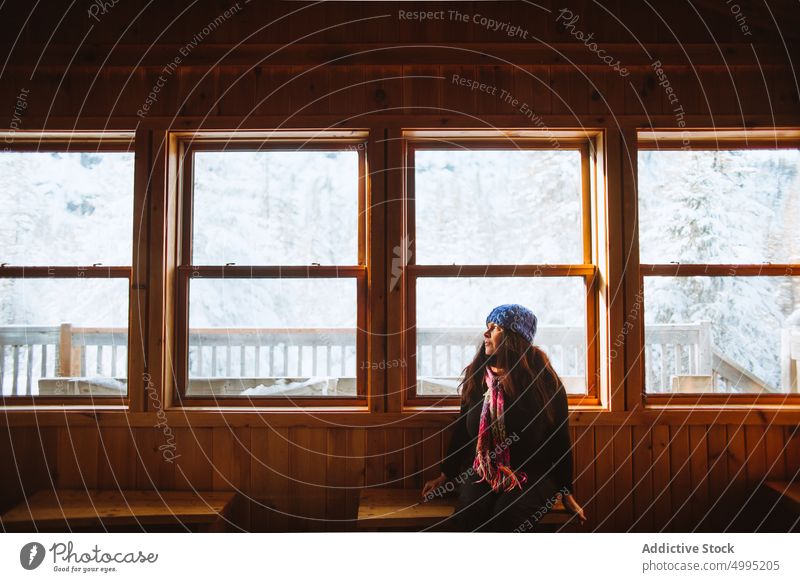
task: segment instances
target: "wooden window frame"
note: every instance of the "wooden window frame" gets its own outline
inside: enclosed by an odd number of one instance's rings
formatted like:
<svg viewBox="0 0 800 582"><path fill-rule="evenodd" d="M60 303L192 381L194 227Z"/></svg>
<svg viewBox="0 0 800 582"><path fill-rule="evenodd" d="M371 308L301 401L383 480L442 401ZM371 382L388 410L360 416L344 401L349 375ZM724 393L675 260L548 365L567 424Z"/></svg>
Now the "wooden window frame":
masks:
<svg viewBox="0 0 800 582"><path fill-rule="evenodd" d="M125 396L88 396L32 395L0 396L0 408L15 409L53 407L90 408L94 410L126 410L141 402L138 384L134 379L141 375L141 359L134 348L142 343L140 328L136 323L143 315L137 307L136 292L132 283L139 249L135 245L138 229L135 218L142 208L135 184L137 169L135 161L132 182L132 206L133 228L130 234L131 252L131 264L126 266L112 265L105 266L93 265L44 266L0 265L0 278L20 279L125 279L128 283L128 295L127 390ZM6 133L7 152L66 153L91 153L122 152L135 153L135 137L133 132L109 131L58 131L40 132L32 131Z"/></svg>
<svg viewBox="0 0 800 582"><path fill-rule="evenodd" d="M637 283L642 302L638 328L638 345L632 346L642 355L638 372L642 403L649 408L702 408L706 407L743 408L765 407L773 408L788 404L800 405L800 394L784 393L767 394L751 393L648 393L646 383L646 365L644 361L645 318L644 277L713 276L800 276L800 264L787 263L739 264L672 263L668 264L639 263ZM784 128L745 129L741 128L717 129L696 128L684 130L649 128L637 128L637 150L682 150L688 141L691 151L704 151L774 149L800 148L800 130ZM638 211L636 215L637 250L639 250ZM638 206L638 179L634 202Z"/></svg>
<svg viewBox="0 0 800 582"><path fill-rule="evenodd" d="M367 360L369 328L369 296L367 266L369 251L366 234L369 226L367 209L369 202L367 154L369 135L366 131L327 132L321 131L252 132L243 130L238 132L199 132L178 140L178 224L175 275L175 384L173 392L174 406L188 408L277 408L281 409L354 407L367 405L369 373L359 362ZM279 396L256 396L252 397L218 396L213 398L185 395L188 384L189 285L193 278L231 279L332 278L355 279L357 288L356 305L356 397ZM341 266L329 265L192 265L193 153L201 151L355 151L358 156L358 175L357 264Z"/></svg>
<svg viewBox="0 0 800 582"><path fill-rule="evenodd" d="M601 393L608 370L602 370L600 345L605 334L601 323L599 285L600 276L598 244L603 247L608 241L598 241L597 212L598 187L597 158L600 135L583 131L559 131L557 148L552 145L551 136L533 135L529 132L470 130L451 132L415 130L406 133L402 142L404 186L402 228L409 247L404 249L402 286L403 300L400 350L408 365L401 368L400 375L402 379L402 408L408 410L458 406L459 395L429 396L417 394L416 369L416 283L419 278L432 277L513 277L530 278L535 276L550 277L583 277L586 290L586 341L587 355L586 368L587 394L568 394L570 407L600 407L608 401ZM501 265L472 264L466 265L416 265L414 155L417 150L443 149L457 151L466 147L470 149L529 150L574 150L581 152L581 213L583 264L549 264Z"/></svg>

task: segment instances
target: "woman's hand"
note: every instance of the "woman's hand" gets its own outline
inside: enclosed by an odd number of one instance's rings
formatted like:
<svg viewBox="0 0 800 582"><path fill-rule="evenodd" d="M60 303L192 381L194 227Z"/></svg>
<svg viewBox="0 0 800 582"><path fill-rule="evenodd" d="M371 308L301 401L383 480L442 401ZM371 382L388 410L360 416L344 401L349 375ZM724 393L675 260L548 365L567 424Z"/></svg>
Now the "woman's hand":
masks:
<svg viewBox="0 0 800 582"><path fill-rule="evenodd" d="M584 512L583 508L579 505L571 493L563 496L563 501L564 505L572 514L577 515L581 523L585 522L587 519Z"/></svg>
<svg viewBox="0 0 800 582"><path fill-rule="evenodd" d="M431 493L444 484L447 480L446 475L442 472L437 478L427 481L424 486L422 492L422 497L427 498L430 492Z"/></svg>

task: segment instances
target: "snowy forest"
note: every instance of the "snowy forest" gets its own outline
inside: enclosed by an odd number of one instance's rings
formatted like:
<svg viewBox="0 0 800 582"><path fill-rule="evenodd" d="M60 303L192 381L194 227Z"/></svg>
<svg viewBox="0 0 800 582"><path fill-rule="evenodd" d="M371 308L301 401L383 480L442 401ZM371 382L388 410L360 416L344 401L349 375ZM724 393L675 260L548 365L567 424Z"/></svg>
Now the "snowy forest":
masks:
<svg viewBox="0 0 800 582"><path fill-rule="evenodd" d="M414 158L415 236L410 259L418 265L582 264L580 152L565 150L416 150ZM194 154L193 265L356 265L358 244L358 156L356 151L199 151ZM638 155L641 263L800 263L800 150L702 151L642 151ZM131 265L133 213L133 154L123 152L1 153L0 228L1 262L14 266ZM710 322L713 347L772 390L780 390L780 333L783 328L800 325L800 281L799 277L645 277L644 305L646 337L655 326ZM473 350L478 347L486 316L497 303L523 303L538 315L542 342L564 375L585 377L585 340L576 361L565 355L566 337L586 337L586 292L582 277L420 278L417 284L417 329L435 337L438 329L474 331ZM229 330L229 342L235 345L235 328L276 328L287 345L302 341L292 336L298 328L356 328L356 279L225 279L193 279L190 288L190 329ZM0 279L0 326L128 327L127 279L5 279ZM34 377L57 375L56 359L42 363L42 351L19 349L3 344L3 394L9 394L14 356L23 371L30 356ZM430 346L418 351L418 376L457 376L475 351L460 350L446 368L433 362ZM216 363L191 340L190 336L190 378L227 375L223 359ZM327 352L323 367L353 378L358 364L353 346ZM287 351L289 376L312 376L311 364ZM242 350L233 369L252 375L257 352ZM663 365L667 353L647 353L647 369ZM88 367L109 376L106 363ZM668 391L670 387L649 383L648 390ZM450 351L444 331L439 349Z"/></svg>
<svg viewBox="0 0 800 582"><path fill-rule="evenodd" d="M800 150L657 151L651 150L640 151L638 156L640 244L641 263L745 264L800 263ZM781 329L800 325L800 276L736 276L734 271L723 277L646 277L644 292L645 334L647 344L648 325L710 322L712 344L725 356L762 381L772 392L781 389L780 347Z"/></svg>

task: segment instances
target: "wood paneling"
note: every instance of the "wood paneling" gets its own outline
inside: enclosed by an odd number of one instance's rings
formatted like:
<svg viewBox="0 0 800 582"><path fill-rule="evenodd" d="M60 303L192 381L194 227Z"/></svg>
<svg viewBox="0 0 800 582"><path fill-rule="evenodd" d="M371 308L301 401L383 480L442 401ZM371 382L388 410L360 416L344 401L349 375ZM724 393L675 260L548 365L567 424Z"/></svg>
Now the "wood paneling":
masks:
<svg viewBox="0 0 800 582"><path fill-rule="evenodd" d="M0 90L8 121L21 88L29 89L21 129L132 127L145 120L137 155L152 156L137 187L148 222L142 227L150 244L139 259L150 268L140 279L142 303L147 305L147 362L153 388L163 395L158 407L170 406L171 361L163 346L170 333L172 259L159 253L172 246L175 205L162 137L169 128L204 123L223 127L326 126L339 123L372 128L371 141L377 145L385 130L391 139L388 160L373 161L383 153L382 144L371 149L376 219L371 235L381 257L401 241L396 222L385 218L399 208L400 171L388 181L379 170L400 158L399 129L409 120L444 127L462 123L518 127L536 124L499 96L504 89L553 127L603 127L607 132L606 166L610 205L609 236L617 236L611 252L616 334L624 317L623 293L632 302L638 285L623 268L637 267L621 254L623 247L635 249L631 205L635 167L626 165L636 127L652 123L676 127L675 107L680 105L695 126L775 123L773 114L791 124L800 125L798 94L788 57L798 39L798 16L785 9L780 16L788 48L777 43L773 22L752 12L753 37L742 37L723 3L702 1L650 7L614 1L600 4L583 0L572 3L581 29L632 70L626 78L614 72L556 22L558 4L484 3L481 14L528 29L529 40L514 39L474 22L401 21L396 3L325 3L313 7L292 3L251 4L216 29L185 56L179 50L229 5L202 2L181 14L182 7L141 8L136 2L116 4L94 27L83 46L76 50L88 29L85 11L71 11L60 25L57 12L38 11L25 27L26 6L2 7L0 42L9 56ZM315 416L300 412L263 415L259 412L169 411L162 422L150 399L137 394L132 411L66 415L62 412L10 413L0 419L0 511L42 488L209 489L242 493L230 527L256 531L353 531L359 490L365 487L419 488L436 475L448 443L452 413L403 414L396 370L375 380L370 410ZM617 359L611 412L579 411L572 415L576 493L590 520L580 531L717 531L758 524L752 496L763 479L797 479L800 468L800 416L796 410L661 411L636 409L640 392L635 353ZM371 340L373 362L399 351L397 301L381 287L387 264L370 265L372 289L379 298L370 316L388 338ZM679 101L671 105L651 66L660 59ZM495 96L453 83L453 74L497 88ZM474 15L478 4L448 1L435 7ZM162 86L146 115L137 116L162 74ZM181 55L180 67L165 74L163 67Z"/></svg>
<svg viewBox="0 0 800 582"><path fill-rule="evenodd" d="M14 429L14 465L8 433L0 441L4 464L3 497L6 507L22 499L22 493L51 488L127 488L173 490L203 489L240 492L241 498L233 511L230 528L257 531L354 531L358 491L362 486L403 487L421 491L424 467L426 479L438 473L438 464L449 437L431 429L331 428L325 429L223 428L178 430L175 451L180 456L170 463L159 449L165 442L160 432L153 429L78 429ZM583 527L567 526L566 531L718 531L737 528L739 523L759 523L764 516L752 513L758 487L765 478L785 480L797 475L800 448L794 427L741 427L734 425L680 427L579 427L573 430L575 495L585 507L590 521ZM44 459L42 447L49 451Z"/></svg>

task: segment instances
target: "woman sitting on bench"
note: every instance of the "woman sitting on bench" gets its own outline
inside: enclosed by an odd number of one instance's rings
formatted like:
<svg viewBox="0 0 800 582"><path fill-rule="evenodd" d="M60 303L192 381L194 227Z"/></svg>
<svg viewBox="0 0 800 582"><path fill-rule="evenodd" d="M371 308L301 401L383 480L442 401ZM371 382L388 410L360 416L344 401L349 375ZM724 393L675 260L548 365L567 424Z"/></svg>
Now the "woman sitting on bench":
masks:
<svg viewBox="0 0 800 582"><path fill-rule="evenodd" d="M459 500L454 516L456 528L461 531L525 532L534 530L536 521L562 499L566 508L583 522L586 518L583 510L572 495L572 459L566 390L544 352L532 343L538 320L529 309L517 304L506 304L494 308L487 318L483 344L467 367L461 385L461 408L447 455L442 463L440 476L425 483L422 496L433 494L452 479L459 483Z"/></svg>

